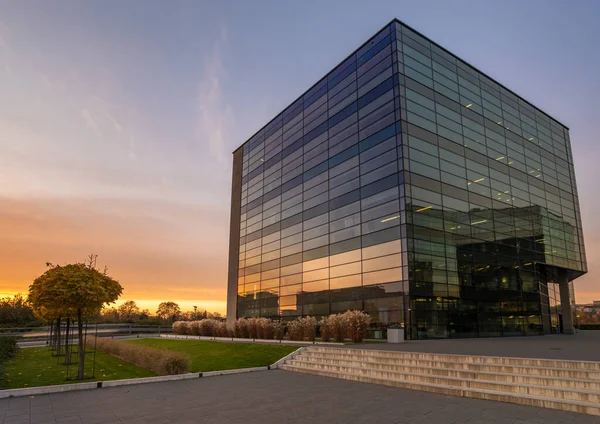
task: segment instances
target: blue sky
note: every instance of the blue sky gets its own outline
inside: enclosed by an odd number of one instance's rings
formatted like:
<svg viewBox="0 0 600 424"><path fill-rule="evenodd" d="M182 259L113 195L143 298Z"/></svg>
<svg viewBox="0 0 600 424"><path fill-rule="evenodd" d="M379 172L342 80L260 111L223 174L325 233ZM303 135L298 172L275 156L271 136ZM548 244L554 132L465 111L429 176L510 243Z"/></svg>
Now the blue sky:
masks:
<svg viewBox="0 0 600 424"><path fill-rule="evenodd" d="M149 301L165 298L201 302L208 308L224 310L232 151L390 20L397 17L516 92L570 128L581 201L590 272L577 283L578 300L600 299L600 285L596 284L600 228L593 214L600 204L596 195L597 119L599 104L600 32L597 28L600 3L593 1L371 1L284 2L278 1L108 1L7 1L0 3L0 288L0 293L23 292L47 261L62 263L79 260L93 250L125 286L125 297Z"/></svg>

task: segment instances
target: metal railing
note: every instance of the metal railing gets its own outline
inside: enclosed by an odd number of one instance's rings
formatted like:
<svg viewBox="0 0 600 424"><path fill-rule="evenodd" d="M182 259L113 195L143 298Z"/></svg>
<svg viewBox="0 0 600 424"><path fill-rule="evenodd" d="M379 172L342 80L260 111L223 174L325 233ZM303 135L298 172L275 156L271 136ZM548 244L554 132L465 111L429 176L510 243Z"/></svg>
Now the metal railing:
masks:
<svg viewBox="0 0 600 424"><path fill-rule="evenodd" d="M126 323L124 324L98 324L98 337L105 337L144 334L155 334L172 333L172 329L171 325L143 325ZM44 339L48 337L49 331L48 325L41 327L14 327L0 328L0 337L5 336L13 336L17 337L21 340L29 340ZM96 325L90 323L87 330L96 329Z"/></svg>

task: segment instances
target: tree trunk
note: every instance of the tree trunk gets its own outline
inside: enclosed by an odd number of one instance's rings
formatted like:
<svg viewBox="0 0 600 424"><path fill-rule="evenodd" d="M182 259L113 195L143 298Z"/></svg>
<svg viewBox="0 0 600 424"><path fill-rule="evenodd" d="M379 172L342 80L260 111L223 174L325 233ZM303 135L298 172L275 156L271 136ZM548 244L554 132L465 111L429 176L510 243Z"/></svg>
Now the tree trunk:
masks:
<svg viewBox="0 0 600 424"><path fill-rule="evenodd" d="M82 310L78 308L77 312L78 326L78 347L79 353L78 351L79 356L78 363L78 379L82 381L84 377L85 365L85 346L83 332Z"/></svg>
<svg viewBox="0 0 600 424"><path fill-rule="evenodd" d="M57 321L56 327L57 325L56 332L56 351L57 355L61 355L61 319L62 318L58 317L56 323Z"/></svg>
<svg viewBox="0 0 600 424"><path fill-rule="evenodd" d="M53 345L53 339L54 335L53 332L54 320L51 320L49 324L49 337L47 341L47 345L52 349Z"/></svg>
<svg viewBox="0 0 600 424"><path fill-rule="evenodd" d="M64 365L68 365L70 362L69 336L70 330L70 320L68 317L66 323L65 341L64 346L65 352L65 356Z"/></svg>

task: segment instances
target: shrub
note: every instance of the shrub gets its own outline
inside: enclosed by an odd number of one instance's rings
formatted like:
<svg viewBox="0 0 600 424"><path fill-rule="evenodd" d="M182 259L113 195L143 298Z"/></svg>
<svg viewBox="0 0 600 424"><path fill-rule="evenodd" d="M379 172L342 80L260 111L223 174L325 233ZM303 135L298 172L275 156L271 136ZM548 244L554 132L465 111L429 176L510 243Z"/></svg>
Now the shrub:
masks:
<svg viewBox="0 0 600 424"><path fill-rule="evenodd" d="M343 342L346 336L347 332L347 327L344 314L332 314L329 318L329 328L333 337L336 342Z"/></svg>
<svg viewBox="0 0 600 424"><path fill-rule="evenodd" d="M347 311L343 314L344 316L344 321L347 329L347 333L351 339L353 343L362 343L365 337L367 336L371 320L371 317L367 314L361 311L354 310L352 311Z"/></svg>
<svg viewBox="0 0 600 424"><path fill-rule="evenodd" d="M321 340L324 342L329 342L331 338L332 333L331 330L330 318L328 317L323 317L319 323L320 330L321 336Z"/></svg>
<svg viewBox="0 0 600 424"><path fill-rule="evenodd" d="M236 320L234 327L234 331L235 337L240 338L247 338L249 337L248 326L248 321L244 318L240 318Z"/></svg>
<svg viewBox="0 0 600 424"><path fill-rule="evenodd" d="M172 324L173 332L176 334L184 335L186 334L190 334L189 331L189 323L185 321L176 321Z"/></svg>
<svg viewBox="0 0 600 424"><path fill-rule="evenodd" d="M303 321L300 317L298 319L288 322L288 333L290 340L297 341L304 341L304 326Z"/></svg>
<svg viewBox="0 0 600 424"><path fill-rule="evenodd" d="M600 330L600 323L591 323L586 324L579 324L578 328L581 330Z"/></svg>
<svg viewBox="0 0 600 424"><path fill-rule="evenodd" d="M152 371L160 375L167 375L180 374L188 372L190 365L190 360L187 356L177 352L146 346L123 342L105 338L96 338L92 336L87 336L87 347L96 349L141 367Z"/></svg>
<svg viewBox="0 0 600 424"><path fill-rule="evenodd" d="M14 357L19 349L17 345L17 338L12 336L0 336L0 389L4 388L3 387L4 373L3 368L3 364L7 361Z"/></svg>
<svg viewBox="0 0 600 424"><path fill-rule="evenodd" d="M283 340L283 339L285 335L285 324L280 321L277 321L272 323L273 331L274 338L278 340Z"/></svg>
<svg viewBox="0 0 600 424"><path fill-rule="evenodd" d="M17 342L17 338L12 336L0 336L0 363L4 362L14 357L18 350Z"/></svg>
<svg viewBox="0 0 600 424"><path fill-rule="evenodd" d="M317 322L316 318L310 316L306 316L300 320L302 324L303 330L303 336L307 337L309 341L315 341L316 338Z"/></svg>

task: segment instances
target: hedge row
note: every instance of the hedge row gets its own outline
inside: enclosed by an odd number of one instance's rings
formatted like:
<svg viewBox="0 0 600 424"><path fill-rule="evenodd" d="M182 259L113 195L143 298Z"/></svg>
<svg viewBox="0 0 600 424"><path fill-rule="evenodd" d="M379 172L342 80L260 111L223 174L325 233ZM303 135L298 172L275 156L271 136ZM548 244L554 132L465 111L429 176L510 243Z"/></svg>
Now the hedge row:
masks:
<svg viewBox="0 0 600 424"><path fill-rule="evenodd" d="M319 331L323 342L333 339L338 342L343 342L347 337L356 343L360 343L367 335L370 323L370 316L360 311L348 311L341 314L333 314L318 321L315 317L308 316L285 322L272 320L267 318L240 318L235 321L233 328L227 328L224 322L212 319L204 319L200 321L178 321L173 324L173 330L176 334L218 337L230 337L260 339L276 339L281 340L287 335L290 340L299 341L307 340L315 341Z"/></svg>
<svg viewBox="0 0 600 424"><path fill-rule="evenodd" d="M173 323L173 331L177 334L217 337L228 337L232 336L231 332L227 329L225 322L209 318L196 321L177 321Z"/></svg>
<svg viewBox="0 0 600 424"><path fill-rule="evenodd" d="M600 323L595 323L597 324L579 324L578 328L581 330L600 330Z"/></svg>
<svg viewBox="0 0 600 424"><path fill-rule="evenodd" d="M189 372L190 360L186 355L164 349L160 349L152 347L122 342L106 338L98 338L87 336L87 347L97 349L103 352L134 364L142 368L150 370L160 375L168 375L181 374Z"/></svg>
<svg viewBox="0 0 600 424"><path fill-rule="evenodd" d="M13 358L16 354L18 350L17 342L17 338L12 336L0 336L0 389L4 388L2 387L4 372L3 370L5 362Z"/></svg>

